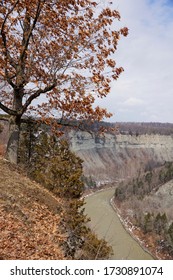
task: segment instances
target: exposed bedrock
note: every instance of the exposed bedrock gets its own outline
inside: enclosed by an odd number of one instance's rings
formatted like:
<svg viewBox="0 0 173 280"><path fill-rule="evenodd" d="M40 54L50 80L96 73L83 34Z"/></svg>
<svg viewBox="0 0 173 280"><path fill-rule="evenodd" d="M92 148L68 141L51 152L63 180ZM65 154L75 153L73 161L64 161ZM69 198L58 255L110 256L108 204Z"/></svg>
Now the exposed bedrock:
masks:
<svg viewBox="0 0 173 280"><path fill-rule="evenodd" d="M125 135L121 134L115 135L111 134L107 134L103 137L97 135L93 133L78 131L69 131L71 149L79 156L83 159L84 176L93 178L97 184L102 183L115 181L121 179L127 179L136 176L140 172L147 171L167 161L173 161L173 135L160 135L156 134L146 135Z"/></svg>

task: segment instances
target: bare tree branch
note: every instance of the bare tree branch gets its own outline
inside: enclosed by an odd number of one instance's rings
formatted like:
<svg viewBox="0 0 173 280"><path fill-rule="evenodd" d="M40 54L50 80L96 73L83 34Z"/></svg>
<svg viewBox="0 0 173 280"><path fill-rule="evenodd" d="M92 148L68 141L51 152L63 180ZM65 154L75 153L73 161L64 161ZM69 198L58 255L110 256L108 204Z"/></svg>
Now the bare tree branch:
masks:
<svg viewBox="0 0 173 280"><path fill-rule="evenodd" d="M4 105L0 102L0 109L1 109L5 112L10 115L17 116L18 114L18 112L14 110L10 109Z"/></svg>
<svg viewBox="0 0 173 280"><path fill-rule="evenodd" d="M23 61L23 59L25 56L29 43L29 41L32 35L32 33L36 25L38 19L40 15L42 8L41 4L41 0L39 1L38 2L37 9L36 11L34 20L32 25L29 30L29 32L27 32L27 28L30 26L27 25L25 26L23 34L23 48L22 52L20 56L21 61ZM26 21L28 20L27 17L27 10L26 13L25 19ZM44 5L45 1L45 0L43 2Z"/></svg>
<svg viewBox="0 0 173 280"><path fill-rule="evenodd" d="M25 113L28 107L34 99L38 98L40 95L50 91L56 87L56 82L54 82L54 83L48 86L43 89L40 89L38 90L34 93L28 98L23 106L22 110L22 114Z"/></svg>
<svg viewBox="0 0 173 280"><path fill-rule="evenodd" d="M4 29L5 29L5 25L9 16L14 10L16 6L19 2L19 0L17 0L14 5L8 12L5 17L1 28L1 33L4 49L4 54L6 58L6 60L8 59L11 65L16 69L17 66L15 62L10 55L10 54L7 47L6 36Z"/></svg>

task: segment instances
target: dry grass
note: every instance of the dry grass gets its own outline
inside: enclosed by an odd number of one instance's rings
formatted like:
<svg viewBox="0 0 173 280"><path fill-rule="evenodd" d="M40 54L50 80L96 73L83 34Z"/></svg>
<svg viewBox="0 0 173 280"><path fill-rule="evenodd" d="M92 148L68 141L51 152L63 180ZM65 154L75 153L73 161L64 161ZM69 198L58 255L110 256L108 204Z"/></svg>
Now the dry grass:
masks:
<svg viewBox="0 0 173 280"><path fill-rule="evenodd" d="M11 165L0 156L0 233L0 259L64 259L64 255L61 249L60 245L66 237L61 234L60 222L62 213L57 213L62 203L61 200L56 198L48 191L39 185L31 181L23 174L13 166Z"/></svg>

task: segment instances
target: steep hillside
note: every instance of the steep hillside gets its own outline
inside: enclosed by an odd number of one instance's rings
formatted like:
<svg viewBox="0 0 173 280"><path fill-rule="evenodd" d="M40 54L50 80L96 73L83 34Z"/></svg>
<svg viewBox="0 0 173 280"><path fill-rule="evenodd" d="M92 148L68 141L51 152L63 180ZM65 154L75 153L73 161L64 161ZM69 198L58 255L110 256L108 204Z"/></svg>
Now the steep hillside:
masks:
<svg viewBox="0 0 173 280"><path fill-rule="evenodd" d="M165 259L173 259L173 163L165 163L163 166L147 172L134 179L127 182L122 182L116 189L114 198L114 202L116 205L122 218L134 234L143 241L158 258Z"/></svg>
<svg viewBox="0 0 173 280"><path fill-rule="evenodd" d="M151 193L151 195L145 197L141 204L141 208L143 205L143 209L145 209L145 212L158 213L158 212L163 213L165 213L169 221L173 221L173 180L171 180L166 183L160 186L156 192Z"/></svg>
<svg viewBox="0 0 173 280"><path fill-rule="evenodd" d="M72 131L68 134L70 135L71 148L77 155L83 159L84 175L94 180L97 184L107 182L113 182L117 180L121 180L136 177L138 173L150 170L155 167L161 165L166 161L173 161L173 135L161 135L157 134L145 135L129 135L120 134L116 135L112 134L105 134L105 136L97 136L97 134L78 131Z"/></svg>
<svg viewBox="0 0 173 280"><path fill-rule="evenodd" d="M58 206L61 205L62 201L53 196L50 192L46 190L39 185L31 181L2 158L0 158L0 233L1 231L0 240L0 259L65 259L64 254L60 246L60 245L65 239L61 232L60 222L61 218L61 213L58 213Z"/></svg>

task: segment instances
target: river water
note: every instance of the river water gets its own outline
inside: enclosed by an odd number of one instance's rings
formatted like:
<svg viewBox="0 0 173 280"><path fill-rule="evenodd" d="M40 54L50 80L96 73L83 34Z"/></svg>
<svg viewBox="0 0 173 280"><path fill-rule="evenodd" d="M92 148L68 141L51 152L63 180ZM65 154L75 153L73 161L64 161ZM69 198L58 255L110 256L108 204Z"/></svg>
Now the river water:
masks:
<svg viewBox="0 0 173 280"><path fill-rule="evenodd" d="M114 254L110 259L117 259L138 260L148 260L153 259L151 255L144 251L141 247L126 231L122 225L116 213L110 204L110 200L113 196L115 189L108 189L103 191L98 192L85 198L85 212L91 219L90 226L93 230L100 238L104 237L107 242L112 246Z"/></svg>

